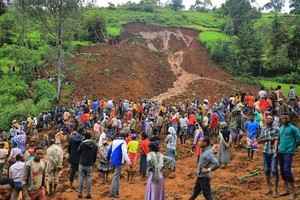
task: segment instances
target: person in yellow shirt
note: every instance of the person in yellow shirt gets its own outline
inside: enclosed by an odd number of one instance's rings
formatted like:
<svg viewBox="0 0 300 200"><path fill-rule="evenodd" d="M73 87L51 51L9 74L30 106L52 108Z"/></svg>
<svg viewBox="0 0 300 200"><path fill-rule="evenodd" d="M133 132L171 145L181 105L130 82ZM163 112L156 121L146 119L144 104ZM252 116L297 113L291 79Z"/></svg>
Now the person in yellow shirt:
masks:
<svg viewBox="0 0 300 200"><path fill-rule="evenodd" d="M137 139L137 135L135 134L131 134L131 142L130 140L127 146L128 146L128 155L130 160L132 164L128 170L128 182L133 183L133 181L137 168L137 164L139 148L139 141Z"/></svg>

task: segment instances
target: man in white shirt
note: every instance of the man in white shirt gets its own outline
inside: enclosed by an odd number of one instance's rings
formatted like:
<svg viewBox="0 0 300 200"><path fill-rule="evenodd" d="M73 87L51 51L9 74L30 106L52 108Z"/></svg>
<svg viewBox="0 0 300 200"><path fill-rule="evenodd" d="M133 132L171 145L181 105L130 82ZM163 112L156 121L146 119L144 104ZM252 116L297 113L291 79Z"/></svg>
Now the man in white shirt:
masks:
<svg viewBox="0 0 300 200"><path fill-rule="evenodd" d="M20 192L23 190L23 186L25 183L24 176L25 178L25 162L24 162L21 154L18 154L16 157L16 161L9 169L9 177L13 182L13 190L11 196L11 200L19 199Z"/></svg>
<svg viewBox="0 0 300 200"><path fill-rule="evenodd" d="M59 180L59 176L60 172L63 167L63 161L64 153L62 148L60 144L53 139L51 140L50 141L50 147L48 147L46 157L47 155L47 159L46 178L46 186L48 194L51 195L55 193Z"/></svg>
<svg viewBox="0 0 300 200"><path fill-rule="evenodd" d="M188 122L188 120L187 115L183 115L185 116L181 116L180 120L179 118L180 128L180 138L181 144L185 144L187 136Z"/></svg>

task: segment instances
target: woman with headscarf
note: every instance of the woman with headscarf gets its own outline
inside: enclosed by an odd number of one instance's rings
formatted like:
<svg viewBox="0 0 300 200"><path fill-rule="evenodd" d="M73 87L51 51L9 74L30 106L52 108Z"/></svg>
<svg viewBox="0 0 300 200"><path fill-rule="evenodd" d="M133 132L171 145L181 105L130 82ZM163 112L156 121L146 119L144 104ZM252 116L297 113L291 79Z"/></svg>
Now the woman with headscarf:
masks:
<svg viewBox="0 0 300 200"><path fill-rule="evenodd" d="M165 199L164 186L164 180L162 172L162 170L164 166L164 161L163 156L159 151L159 142L155 141L156 142L151 142L149 146L150 150L150 151L147 156L148 176L147 186L146 187L145 200L163 200Z"/></svg>
<svg viewBox="0 0 300 200"><path fill-rule="evenodd" d="M220 129L221 127L219 134L220 145L219 154L219 162L222 167L222 165L225 167L229 164L230 160L230 145L232 140L231 137L230 130L229 130L226 122L222 122L220 125Z"/></svg>
<svg viewBox="0 0 300 200"><path fill-rule="evenodd" d="M177 138L176 131L173 126L169 127L168 132L169 133L165 139L165 143L167 144L167 155L172 161L172 168L174 172L176 168L176 152Z"/></svg>

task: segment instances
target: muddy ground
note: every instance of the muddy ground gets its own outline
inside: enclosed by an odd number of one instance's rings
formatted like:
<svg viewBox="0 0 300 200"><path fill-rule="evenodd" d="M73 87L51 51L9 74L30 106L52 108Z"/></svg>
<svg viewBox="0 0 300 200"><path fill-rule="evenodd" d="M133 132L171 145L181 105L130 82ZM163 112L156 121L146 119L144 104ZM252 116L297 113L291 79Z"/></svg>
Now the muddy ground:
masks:
<svg viewBox="0 0 300 200"><path fill-rule="evenodd" d="M246 151L242 149L238 149L233 151L232 161L228 167L224 169L219 169L213 173L212 184L213 192L216 200L270 200L274 198L264 195L267 191L263 173L262 151L257 153L253 162L247 161L246 156L247 156ZM196 158L191 152L188 145L185 146L179 145L179 159L177 163L176 174L171 174L165 180L166 200L187 200L190 196L195 182ZM120 200L140 200L144 199L144 195L146 184L146 180L144 180L140 177L136 177L136 184L128 184L126 180L126 175L125 171L126 167L125 166L123 172L124 177L121 180ZM95 169L93 180L93 199L109 200L112 199L108 197L110 185L108 184L104 184ZM53 199L58 200L62 200L77 199L77 192L69 189L67 183L64 186L64 192L60 193ZM300 186L300 155L299 151L294 162L295 166L296 184ZM243 176L256 169L259 169L260 174L241 182L238 177ZM279 200L287 200L287 197L277 198ZM280 190L284 192L282 182ZM198 199L204 199L201 195Z"/></svg>

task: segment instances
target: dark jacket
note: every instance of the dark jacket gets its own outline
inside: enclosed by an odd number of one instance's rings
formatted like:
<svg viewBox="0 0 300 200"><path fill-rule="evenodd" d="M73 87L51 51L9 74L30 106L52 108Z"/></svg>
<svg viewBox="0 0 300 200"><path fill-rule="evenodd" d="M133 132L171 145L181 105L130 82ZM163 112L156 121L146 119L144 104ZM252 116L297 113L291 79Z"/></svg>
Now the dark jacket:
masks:
<svg viewBox="0 0 300 200"><path fill-rule="evenodd" d="M69 163L75 165L79 165L79 160L80 158L78 153L78 149L80 145L81 144L83 139L81 135L80 134L76 132L77 133L72 134L69 141L68 151L69 155Z"/></svg>
<svg viewBox="0 0 300 200"><path fill-rule="evenodd" d="M93 166L96 161L97 156L97 152L98 148L96 144L93 140L89 139L87 139L82 142L78 149L78 153L80 157L80 165L87 166Z"/></svg>

